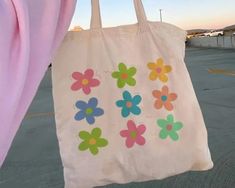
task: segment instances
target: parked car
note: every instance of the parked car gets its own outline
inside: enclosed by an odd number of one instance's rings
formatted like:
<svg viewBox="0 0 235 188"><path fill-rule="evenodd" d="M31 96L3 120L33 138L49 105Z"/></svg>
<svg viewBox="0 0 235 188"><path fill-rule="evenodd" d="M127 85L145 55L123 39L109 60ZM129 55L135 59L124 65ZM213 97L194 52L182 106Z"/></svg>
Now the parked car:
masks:
<svg viewBox="0 0 235 188"><path fill-rule="evenodd" d="M220 30L213 30L207 33L204 33L205 36L213 37L218 36L223 36L224 34L224 32Z"/></svg>

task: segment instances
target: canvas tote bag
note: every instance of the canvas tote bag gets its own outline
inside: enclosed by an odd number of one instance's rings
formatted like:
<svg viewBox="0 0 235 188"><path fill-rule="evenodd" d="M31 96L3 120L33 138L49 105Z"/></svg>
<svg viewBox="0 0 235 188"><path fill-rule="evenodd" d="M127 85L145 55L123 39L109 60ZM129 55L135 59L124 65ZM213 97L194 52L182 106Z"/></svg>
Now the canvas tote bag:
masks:
<svg viewBox="0 0 235 188"><path fill-rule="evenodd" d="M213 165L208 147L207 133L200 108L186 67L184 62L185 48L185 31L167 23L151 22L147 21L141 0L134 0L138 24L109 28L102 28L98 0L92 0L92 9L91 29L79 32L69 32L58 52L53 65L53 92L55 108L56 126L61 156L64 168L65 188L82 188L99 186L114 183L120 183L137 182L164 178L191 170L209 170Z"/></svg>

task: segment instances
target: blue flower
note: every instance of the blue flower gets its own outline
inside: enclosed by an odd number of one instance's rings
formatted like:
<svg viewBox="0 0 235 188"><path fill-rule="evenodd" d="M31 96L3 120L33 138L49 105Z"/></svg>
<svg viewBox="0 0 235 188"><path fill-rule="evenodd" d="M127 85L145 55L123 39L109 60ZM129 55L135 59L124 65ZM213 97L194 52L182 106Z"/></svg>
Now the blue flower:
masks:
<svg viewBox="0 0 235 188"><path fill-rule="evenodd" d="M122 109L121 113L123 117L128 117L130 114L131 113L135 115L139 115L141 113L141 109L137 106L141 101L142 100L141 96L137 95L133 97L131 95L128 91L124 91L123 94L123 99L125 100L118 100L116 103L117 106L122 108Z"/></svg>
<svg viewBox="0 0 235 188"><path fill-rule="evenodd" d="M80 121L84 119L86 119L86 120L90 125L95 123L95 117L96 117L100 116L104 114L104 110L100 108L97 107L98 101L96 98L91 98L87 103L84 101L80 101L82 100L77 101L76 106L76 107L81 110L75 115L75 120Z"/></svg>

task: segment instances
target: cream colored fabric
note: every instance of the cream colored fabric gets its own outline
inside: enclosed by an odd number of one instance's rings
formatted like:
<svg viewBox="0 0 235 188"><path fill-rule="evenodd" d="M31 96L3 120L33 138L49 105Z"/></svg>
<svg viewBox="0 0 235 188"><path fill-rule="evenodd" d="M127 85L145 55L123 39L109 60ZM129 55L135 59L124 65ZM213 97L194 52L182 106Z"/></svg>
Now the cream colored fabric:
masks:
<svg viewBox="0 0 235 188"><path fill-rule="evenodd" d="M69 32L58 52L53 65L53 92L55 107L57 134L64 168L65 188L82 188L98 186L114 183L120 183L137 182L164 178L192 170L207 170L213 167L207 141L207 134L202 115L187 69L184 62L185 48L184 42L186 33L178 27L165 23L147 21L142 4L140 0L134 0L138 20L138 24L109 28L102 28L101 24L98 0L93 0L93 6L91 26L91 30L76 32ZM90 106L84 106L90 99ZM128 93L132 95L132 101ZM97 106L94 97L98 102Z"/></svg>

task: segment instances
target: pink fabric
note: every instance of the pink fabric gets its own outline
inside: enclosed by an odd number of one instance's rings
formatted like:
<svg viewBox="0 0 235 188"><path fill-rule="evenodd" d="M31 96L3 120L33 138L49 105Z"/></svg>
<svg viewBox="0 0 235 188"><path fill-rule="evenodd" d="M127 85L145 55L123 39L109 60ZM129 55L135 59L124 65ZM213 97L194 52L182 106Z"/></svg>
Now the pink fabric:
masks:
<svg viewBox="0 0 235 188"><path fill-rule="evenodd" d="M1 167L9 149L13 139L28 108L36 92L40 82L46 70L54 52L62 40L68 28L75 8L76 0L20 0L1 0L0 3L0 122L0 167Z"/></svg>

